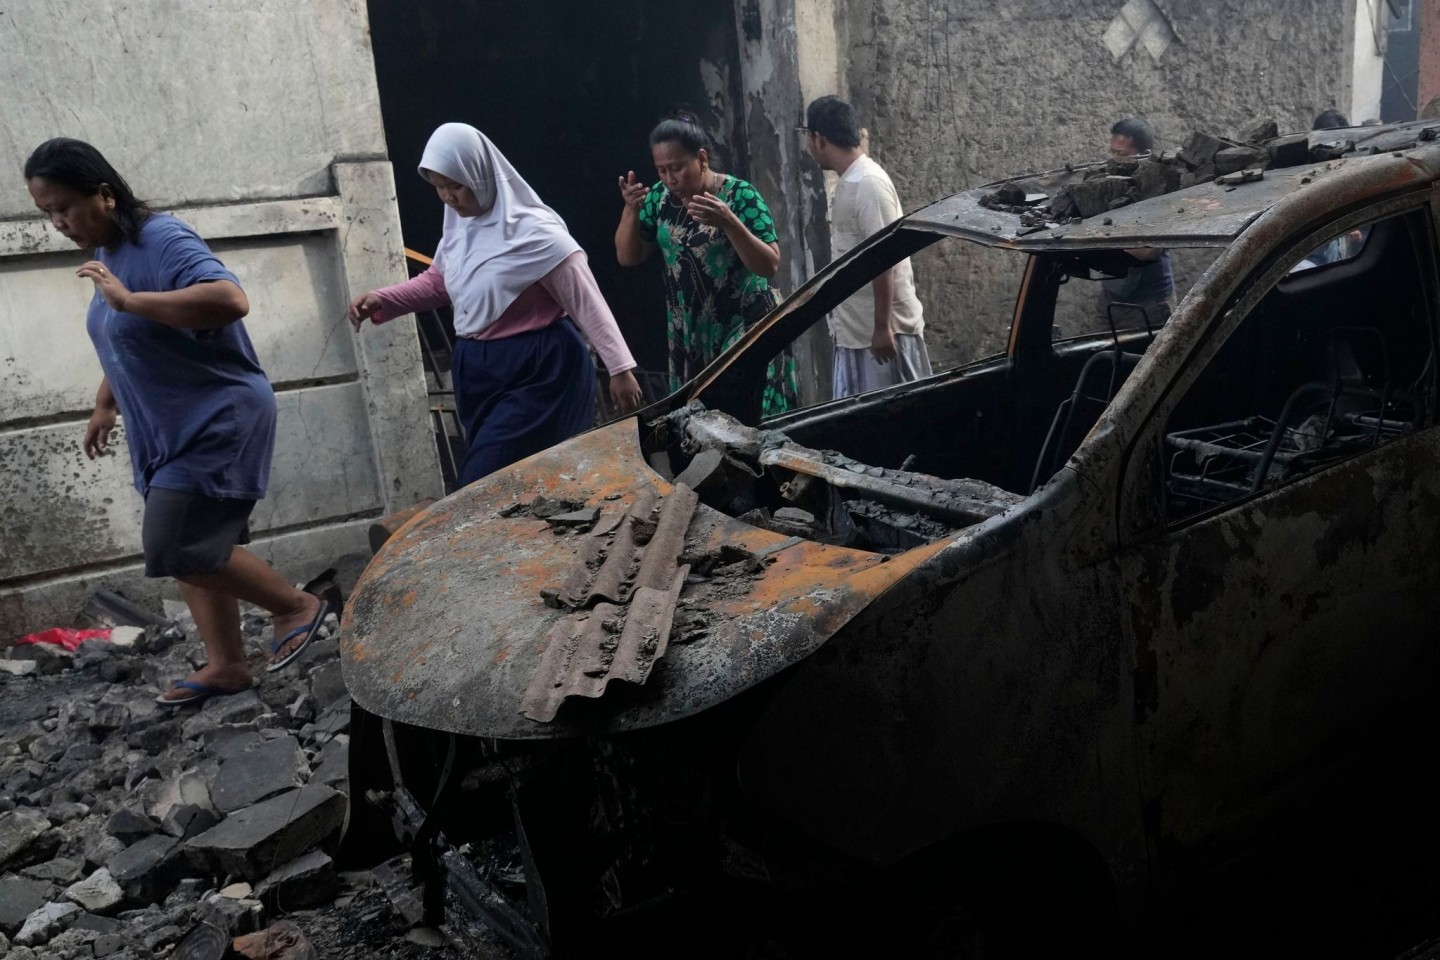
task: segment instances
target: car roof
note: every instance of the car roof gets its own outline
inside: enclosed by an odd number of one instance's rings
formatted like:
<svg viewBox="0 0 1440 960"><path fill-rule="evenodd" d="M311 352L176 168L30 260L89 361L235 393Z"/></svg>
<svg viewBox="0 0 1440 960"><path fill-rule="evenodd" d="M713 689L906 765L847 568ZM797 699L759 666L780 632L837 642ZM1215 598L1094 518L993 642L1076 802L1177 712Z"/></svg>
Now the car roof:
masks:
<svg viewBox="0 0 1440 960"><path fill-rule="evenodd" d="M1087 173L1106 167L1105 160L1046 173L1014 177L955 194L915 211L905 218L904 227L959 236L987 245L1034 252L1087 248L1222 246L1232 241L1256 218L1282 200L1321 181L1332 182L1365 165L1371 158L1427 148L1440 132L1440 119L1397 124L1313 131L1307 136L1312 157L1317 150L1339 154L1334 160L1264 170L1262 179L1236 184L1213 179L1079 220L1066 222L1025 223L1020 214L981 204L1002 186L1012 183L1034 200L1040 193L1052 198L1062 188L1085 179Z"/></svg>

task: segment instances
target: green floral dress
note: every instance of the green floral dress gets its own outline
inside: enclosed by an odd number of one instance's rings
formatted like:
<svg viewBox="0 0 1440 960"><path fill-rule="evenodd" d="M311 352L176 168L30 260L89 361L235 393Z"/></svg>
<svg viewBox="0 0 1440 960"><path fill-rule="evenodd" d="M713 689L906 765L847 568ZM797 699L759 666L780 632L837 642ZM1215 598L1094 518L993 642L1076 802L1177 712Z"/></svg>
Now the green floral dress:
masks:
<svg viewBox="0 0 1440 960"><path fill-rule="evenodd" d="M640 235L648 242L657 244L661 252L667 305L668 374L671 391L678 389L743 336L746 330L776 307L779 299L765 278L750 272L723 231L697 223L662 183L655 183L639 210ZM777 240L774 222L762 196L750 183L732 176L726 176L717 194L758 238L767 243ZM798 382L794 356L788 348L769 363L762 416L772 416L798 406Z"/></svg>

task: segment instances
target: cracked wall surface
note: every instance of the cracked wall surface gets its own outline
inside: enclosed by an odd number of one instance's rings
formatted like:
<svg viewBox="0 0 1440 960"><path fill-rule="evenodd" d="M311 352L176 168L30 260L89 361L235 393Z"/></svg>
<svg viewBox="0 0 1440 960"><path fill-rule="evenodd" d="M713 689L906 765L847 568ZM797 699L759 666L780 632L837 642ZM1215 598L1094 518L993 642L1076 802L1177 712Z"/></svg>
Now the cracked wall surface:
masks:
<svg viewBox="0 0 1440 960"><path fill-rule="evenodd" d="M279 427L269 492L252 517L253 549L298 581L344 554L365 552L365 529L373 518L441 491L414 323L402 319L355 336L343 314L353 294L405 278L392 172L385 151L365 9L359 0L276 6L146 0L124 5L18 0L0 12L0 160L12 173L0 181L0 514L0 641L44 625L72 623L88 594L115 587L142 601L155 599L168 584L144 580L139 569L141 500L132 486L122 420L112 454L91 463L79 448L101 373L83 324L92 287L72 275L84 255L37 216L20 173L25 158L39 142L59 134L95 142L144 199L192 224L240 279L252 303L245 325L278 395Z"/></svg>
<svg viewBox="0 0 1440 960"><path fill-rule="evenodd" d="M1005 4L967 0L836 0L845 87L870 131L871 154L890 172L907 210L954 191L1012 175L1060 167L1068 160L1104 157L1110 124L1127 114L1144 114L1158 127L1162 149L1174 150L1194 128L1230 135L1255 116L1275 116L1283 130L1301 130L1324 108L1351 104L1355 0L1279 0L1262 5L1234 0L1020 0ZM945 366L1003 350L1022 263L1019 257L947 241L915 257L915 269L932 357ZM1176 39L1164 45L1137 37L1126 45L1111 24L1129 6L1132 17L1157 9Z"/></svg>

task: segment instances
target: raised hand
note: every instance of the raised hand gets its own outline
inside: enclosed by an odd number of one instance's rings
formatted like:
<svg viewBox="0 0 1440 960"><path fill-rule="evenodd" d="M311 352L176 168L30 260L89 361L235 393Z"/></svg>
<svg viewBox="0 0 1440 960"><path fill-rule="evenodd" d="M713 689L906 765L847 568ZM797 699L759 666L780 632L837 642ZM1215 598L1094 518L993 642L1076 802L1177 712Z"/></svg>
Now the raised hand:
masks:
<svg viewBox="0 0 1440 960"><path fill-rule="evenodd" d="M618 178L619 189L626 207L638 212L645 199L649 189L646 185L637 180L635 172L631 170L627 175Z"/></svg>
<svg viewBox="0 0 1440 960"><path fill-rule="evenodd" d="M738 220L728 205L717 197L707 191L693 196L686 207L689 215L698 222L704 225L723 228L733 220Z"/></svg>

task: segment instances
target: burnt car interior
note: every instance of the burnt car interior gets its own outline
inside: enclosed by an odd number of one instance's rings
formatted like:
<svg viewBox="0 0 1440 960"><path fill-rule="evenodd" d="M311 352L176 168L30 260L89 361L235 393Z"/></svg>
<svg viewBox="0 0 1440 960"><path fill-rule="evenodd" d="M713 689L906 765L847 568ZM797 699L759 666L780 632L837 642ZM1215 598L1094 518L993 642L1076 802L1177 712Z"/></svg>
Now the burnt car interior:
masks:
<svg viewBox="0 0 1440 960"><path fill-rule="evenodd" d="M929 379L791 412L754 427L754 405L736 404L734 388L702 392L701 401L650 423L645 443L650 464L665 477L685 481L708 505L757 526L821 542L892 554L942 538L1016 504L1051 477L1075 451L1158 333L1141 308L1120 304L1112 309L1106 332L1054 341L1054 313L1060 287L1070 281L1118 275L1142 262L1117 249L1031 256L1026 267L1023 297L1009 352ZM861 279L837 276L801 308L814 318L890 261L875 259ZM891 248L877 247L874 252L902 255L941 238L917 231L899 231Z"/></svg>
<svg viewBox="0 0 1440 960"><path fill-rule="evenodd" d="M1434 403L1433 297L1427 281L1435 272L1428 212L1419 211L1378 221L1365 233L1364 247L1346 260L1311 266L1286 276L1264 295L1208 363L1173 412L1165 429L1162 456L1166 513L1172 523L1307 475L1322 467L1418 429L1430 422Z"/></svg>
<svg viewBox="0 0 1440 960"><path fill-rule="evenodd" d="M750 387L748 404L723 379L697 403L650 424L645 446L652 466L667 477L684 479L708 505L758 526L816 541L893 554L929 542L999 513L1046 483L1072 455L1137 365L1159 330L1139 306L1115 304L1103 332L1055 341L1055 306L1063 284L1119 275L1140 262L1118 249L1034 254L1028 261L1009 352L915 383L793 411L753 427L758 389ZM1415 211L1365 225L1325 241L1262 297L1189 389L1165 428L1162 501L1171 522L1220 507L1417 429L1430 421L1434 406L1433 241L1427 212ZM817 318L885 265L941 238L902 229L824 286L798 312Z"/></svg>

